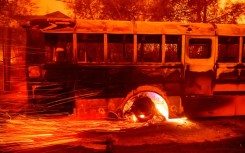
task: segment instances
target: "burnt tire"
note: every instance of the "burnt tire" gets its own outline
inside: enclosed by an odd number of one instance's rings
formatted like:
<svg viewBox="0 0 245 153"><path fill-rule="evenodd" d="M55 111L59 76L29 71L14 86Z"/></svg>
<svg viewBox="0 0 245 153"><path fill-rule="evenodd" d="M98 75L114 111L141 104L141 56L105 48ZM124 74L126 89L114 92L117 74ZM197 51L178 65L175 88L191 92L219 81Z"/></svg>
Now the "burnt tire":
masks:
<svg viewBox="0 0 245 153"><path fill-rule="evenodd" d="M121 109L121 116L124 118L129 114L133 113L136 117L138 121L142 122L143 121L147 121L151 119L155 116L162 116L166 119L168 119L169 112L168 107L168 103L169 105L168 99L164 91L160 88L153 86L148 85L144 86L141 86L130 92L124 100L122 104L119 108L120 111ZM159 104L156 101L154 97L156 97L161 100L159 100ZM159 105L163 109L158 109ZM163 110L166 112L161 112L159 111Z"/></svg>

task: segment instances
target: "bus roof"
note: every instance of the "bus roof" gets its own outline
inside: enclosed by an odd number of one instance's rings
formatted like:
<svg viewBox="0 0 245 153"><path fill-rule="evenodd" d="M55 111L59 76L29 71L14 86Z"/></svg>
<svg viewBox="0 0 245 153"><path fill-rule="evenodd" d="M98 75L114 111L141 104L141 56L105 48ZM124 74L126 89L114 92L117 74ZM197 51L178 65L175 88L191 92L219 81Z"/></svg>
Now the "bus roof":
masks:
<svg viewBox="0 0 245 153"><path fill-rule="evenodd" d="M130 21L108 20L76 20L75 24L67 24L70 22L74 23L73 19L68 21L67 19L63 22L59 19L58 21L47 19L51 26L46 27L42 29L43 32L48 33L71 33L75 32L80 33L98 33L121 34L163 34L180 35L184 34L189 35L195 35L210 36L214 35L241 36L245 36L245 24L222 24L200 23L192 23L170 22L161 22L139 21ZM54 24L65 24L62 26L54 26Z"/></svg>

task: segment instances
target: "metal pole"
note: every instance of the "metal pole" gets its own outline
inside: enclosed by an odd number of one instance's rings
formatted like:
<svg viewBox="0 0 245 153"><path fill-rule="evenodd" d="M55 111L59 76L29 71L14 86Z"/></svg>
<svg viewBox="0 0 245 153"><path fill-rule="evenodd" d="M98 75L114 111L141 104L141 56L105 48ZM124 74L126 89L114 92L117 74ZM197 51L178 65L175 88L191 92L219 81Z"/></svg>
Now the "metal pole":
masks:
<svg viewBox="0 0 245 153"><path fill-rule="evenodd" d="M10 72L11 64L11 31L12 31L10 27L8 27L3 30L3 32L6 39L7 37L7 46L4 46L3 49L3 59L4 75L4 91L10 91L10 76L11 70ZM2 42L5 43L5 41Z"/></svg>

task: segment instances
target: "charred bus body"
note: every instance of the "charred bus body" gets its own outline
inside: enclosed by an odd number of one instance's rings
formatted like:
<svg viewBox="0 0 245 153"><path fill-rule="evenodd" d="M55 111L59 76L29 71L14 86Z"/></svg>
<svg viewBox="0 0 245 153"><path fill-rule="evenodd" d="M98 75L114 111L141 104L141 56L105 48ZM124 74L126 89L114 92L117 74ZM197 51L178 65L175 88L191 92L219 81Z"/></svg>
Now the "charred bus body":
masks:
<svg viewBox="0 0 245 153"><path fill-rule="evenodd" d="M129 116L130 113L139 120L147 120L159 113L167 119L184 113L193 117L208 116L218 116L245 115L245 25L231 25L191 23L156 22L126 21L80 20L74 22L70 20L46 19L36 25L34 20L27 29L28 36L27 63L27 75L29 96L30 102L41 107L41 111L62 111L73 113L82 118L104 118L110 111L121 117Z"/></svg>

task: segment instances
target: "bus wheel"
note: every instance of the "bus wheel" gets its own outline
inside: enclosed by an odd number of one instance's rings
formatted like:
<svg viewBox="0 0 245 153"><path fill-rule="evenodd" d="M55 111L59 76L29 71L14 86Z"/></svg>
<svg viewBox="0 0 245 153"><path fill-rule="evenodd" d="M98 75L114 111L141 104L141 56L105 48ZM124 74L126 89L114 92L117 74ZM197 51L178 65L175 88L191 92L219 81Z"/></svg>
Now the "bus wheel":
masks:
<svg viewBox="0 0 245 153"><path fill-rule="evenodd" d="M134 121L144 122L150 120L154 118L159 118L163 120L167 120L169 115L168 104L168 100L164 92L158 88L157 87L149 86L140 86L135 90L131 91L124 100L122 106L122 117L124 118L131 119Z"/></svg>

